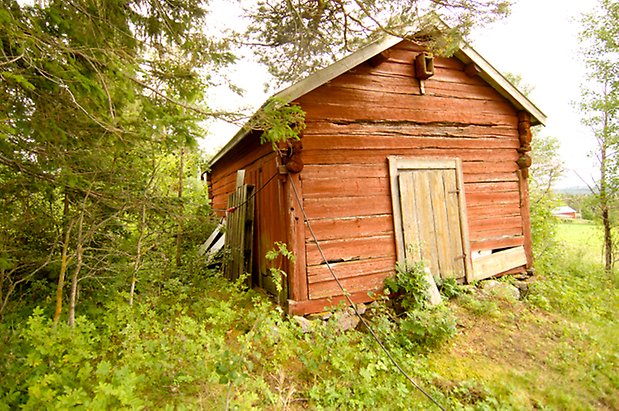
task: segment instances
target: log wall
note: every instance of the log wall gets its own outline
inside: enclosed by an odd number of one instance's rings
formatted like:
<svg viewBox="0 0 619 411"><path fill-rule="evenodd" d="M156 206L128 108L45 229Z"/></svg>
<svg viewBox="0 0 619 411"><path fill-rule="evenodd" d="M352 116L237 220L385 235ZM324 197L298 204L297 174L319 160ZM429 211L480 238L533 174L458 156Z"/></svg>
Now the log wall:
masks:
<svg viewBox="0 0 619 411"><path fill-rule="evenodd" d="M361 299L366 291L381 289L384 278L393 272L396 259L387 159L391 155L433 158L462 158L471 248L472 252L525 245L520 199L518 118L516 109L479 77L469 77L464 71L464 64L454 58L434 58L435 75L424 82L425 95L421 93L419 81L414 77L413 59L422 49L410 43L403 42L392 48L388 59L374 68L366 62L296 100L306 113L307 128L303 137L303 160L305 164L301 179L305 209L324 252L347 291ZM308 294L316 307L341 293L319 254L314 241L305 229Z"/></svg>
<svg viewBox="0 0 619 411"><path fill-rule="evenodd" d="M254 185L256 190L263 186L277 171L277 157L270 144L259 145L259 136L253 134L243 140L230 152L213 166L209 174L209 195L212 206L220 216L224 216L227 205L227 196L235 190L236 174L239 169L246 169L245 183ZM271 249L276 241L287 242L286 227L286 207L283 203L284 199L284 185L278 176L255 196L255 209L253 283L268 288L268 284L263 284L264 277L268 272L267 262L264 256Z"/></svg>

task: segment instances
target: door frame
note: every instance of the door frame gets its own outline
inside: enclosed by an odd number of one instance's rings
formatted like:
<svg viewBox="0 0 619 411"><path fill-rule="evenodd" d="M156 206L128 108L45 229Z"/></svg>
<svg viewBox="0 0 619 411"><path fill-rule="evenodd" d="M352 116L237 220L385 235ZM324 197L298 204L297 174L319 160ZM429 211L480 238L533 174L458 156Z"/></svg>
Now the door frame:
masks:
<svg viewBox="0 0 619 411"><path fill-rule="evenodd" d="M468 284L473 280L473 272L471 260L469 233L463 182L462 163L461 159L455 158L416 158L396 156L388 156L390 187L391 185L391 193L397 261L405 261L405 245L402 218L402 212L400 202L400 191L398 177L400 171L412 170L445 169L451 169L455 171L458 194L458 203L460 226L460 232L464 257L465 280Z"/></svg>

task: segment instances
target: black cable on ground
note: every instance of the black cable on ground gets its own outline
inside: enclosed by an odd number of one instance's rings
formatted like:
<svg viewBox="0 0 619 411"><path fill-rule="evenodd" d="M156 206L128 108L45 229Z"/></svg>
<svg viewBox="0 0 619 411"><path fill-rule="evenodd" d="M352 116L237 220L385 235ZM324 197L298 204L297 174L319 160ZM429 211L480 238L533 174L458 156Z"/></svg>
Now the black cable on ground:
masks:
<svg viewBox="0 0 619 411"><path fill-rule="evenodd" d="M334 272L323 251L313 230L306 213L299 195L293 180L291 178L290 182L305 222L316 245L320 255L337 284L342 291L349 304L353 309L355 313L362 323L370 333L374 339L400 373L418 390L424 395L440 409L446 411L444 407L409 376L406 372L394 358L388 349L376 334L357 309L356 305L352 300L347 292Z"/></svg>

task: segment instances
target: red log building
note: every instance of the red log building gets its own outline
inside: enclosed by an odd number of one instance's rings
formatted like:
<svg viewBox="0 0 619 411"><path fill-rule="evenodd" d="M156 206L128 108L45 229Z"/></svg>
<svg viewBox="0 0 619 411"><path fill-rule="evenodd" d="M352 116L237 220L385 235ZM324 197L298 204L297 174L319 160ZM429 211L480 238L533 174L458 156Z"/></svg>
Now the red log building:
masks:
<svg viewBox="0 0 619 411"><path fill-rule="evenodd" d="M283 159L267 144L260 145L260 132L243 129L213 158L209 175L210 195L215 209L225 209L228 196L235 190L237 170L245 169L245 182L259 188L279 170L282 174L256 195L253 237L254 283L273 292L264 255L278 241L286 243L297 259L284 268L288 274L285 295L290 313L303 314L320 311L343 301L343 294L322 258L296 198L295 189L319 243L334 272L355 302L371 301L370 292L382 289L384 279L393 273L397 259L423 259L434 275L468 281L527 269L532 265L531 238L529 215L528 177L531 125L544 124L545 115L474 50L464 44L451 58L429 56L422 46L392 37L377 41L273 96L298 105L306 112L306 125L300 144L295 144L296 172L283 172Z"/></svg>

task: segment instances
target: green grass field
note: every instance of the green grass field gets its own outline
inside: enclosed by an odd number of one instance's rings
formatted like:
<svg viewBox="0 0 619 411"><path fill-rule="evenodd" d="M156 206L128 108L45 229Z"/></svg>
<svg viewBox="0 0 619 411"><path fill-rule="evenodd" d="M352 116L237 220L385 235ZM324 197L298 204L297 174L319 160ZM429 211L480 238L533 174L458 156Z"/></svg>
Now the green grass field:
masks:
<svg viewBox="0 0 619 411"><path fill-rule="evenodd" d="M590 262L601 263L602 261L602 229L599 225L589 222L578 221L574 222L565 222L559 224L557 233L559 241L586 260Z"/></svg>

